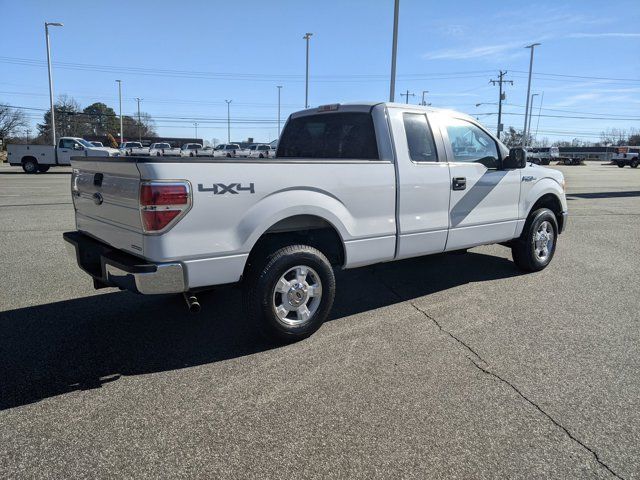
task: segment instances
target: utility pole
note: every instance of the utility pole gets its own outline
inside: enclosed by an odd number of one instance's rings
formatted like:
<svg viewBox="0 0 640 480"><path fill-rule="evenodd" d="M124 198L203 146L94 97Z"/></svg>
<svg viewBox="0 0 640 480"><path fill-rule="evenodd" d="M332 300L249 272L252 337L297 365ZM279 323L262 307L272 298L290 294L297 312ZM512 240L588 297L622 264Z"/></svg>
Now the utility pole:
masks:
<svg viewBox="0 0 640 480"><path fill-rule="evenodd" d="M198 123L196 122L194 122L195 132L195 139L197 142L198 138L198 133L197 129L198 127Z"/></svg>
<svg viewBox="0 0 640 480"><path fill-rule="evenodd" d="M528 80L527 94L526 101L525 114L523 135L522 146L524 147L526 144L527 133L529 106L532 74L532 71L534 52L535 47L541 45L540 43L534 43L525 47L530 49L530 60Z"/></svg>
<svg viewBox="0 0 640 480"><path fill-rule="evenodd" d="M139 142L141 142L141 119L140 106L141 98L136 97L135 100L137 101L138 117L138 128L139 138Z"/></svg>
<svg viewBox="0 0 640 480"><path fill-rule="evenodd" d="M123 127L122 106L122 94L121 85L122 81L120 80L115 80L118 84L119 100L119 106L120 128L120 143L124 143L123 134Z"/></svg>
<svg viewBox="0 0 640 480"><path fill-rule="evenodd" d="M280 136L281 111L281 91L282 87L280 84L278 87L277 85L278 93L278 113L277 117L278 133L278 140Z"/></svg>
<svg viewBox="0 0 640 480"><path fill-rule="evenodd" d="M45 22L45 29L46 45L47 53L48 75L49 82L50 104L51 111L50 112L52 142L53 147L56 145L55 120L54 97L51 60L50 46L49 33L49 26L58 26L62 27L64 25L62 23L54 22Z"/></svg>
<svg viewBox="0 0 640 480"><path fill-rule="evenodd" d="M30 129L28 128L26 128L26 138L27 144L29 143Z"/></svg>
<svg viewBox="0 0 640 480"><path fill-rule="evenodd" d="M228 118L228 143L230 143L230 105L232 101L233 100L225 100L226 104L227 102Z"/></svg>
<svg viewBox="0 0 640 480"><path fill-rule="evenodd" d="M531 136L530 131L531 133L531 122L532 118L533 106L534 97L540 95L536 93L530 95L530 109L528 121L527 131L529 132L529 136Z"/></svg>
<svg viewBox="0 0 640 480"><path fill-rule="evenodd" d="M513 85L513 81L504 80L504 77L508 72L500 70L499 75L499 80L489 80L493 85L499 84L498 120L497 131L497 137L500 141L500 135L503 128L502 127L501 117L502 113L502 102L507 96L503 93L503 89L502 87L504 83L508 83Z"/></svg>
<svg viewBox="0 0 640 480"><path fill-rule="evenodd" d="M427 104L425 100L425 94L430 92L428 91L422 91L422 98L421 105L423 106L427 106Z"/></svg>
<svg viewBox="0 0 640 480"><path fill-rule="evenodd" d="M306 70L305 93L305 108L309 108L308 98L309 80L309 41L313 33L306 33L303 37L306 41Z"/></svg>
<svg viewBox="0 0 640 480"><path fill-rule="evenodd" d="M390 89L390 94L389 101L394 103L395 99L395 91L396 69L397 45L398 30L399 8L399 0L395 0L394 7L394 20L393 29L392 52L391 68Z"/></svg>
<svg viewBox="0 0 640 480"><path fill-rule="evenodd" d="M407 97L406 98L406 103L407 105L409 103L408 98L409 100L409 96L415 97L415 95L414 93L410 93L408 89L407 89L406 93L402 93L399 95Z"/></svg>

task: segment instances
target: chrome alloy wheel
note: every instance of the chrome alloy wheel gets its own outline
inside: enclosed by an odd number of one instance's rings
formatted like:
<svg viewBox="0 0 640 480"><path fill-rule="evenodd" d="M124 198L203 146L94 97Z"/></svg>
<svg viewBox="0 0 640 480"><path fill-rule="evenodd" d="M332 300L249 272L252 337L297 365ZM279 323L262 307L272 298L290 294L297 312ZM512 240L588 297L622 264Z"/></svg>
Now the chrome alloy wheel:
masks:
<svg viewBox="0 0 640 480"><path fill-rule="evenodd" d="M533 237L534 249L535 254L538 260L543 261L547 260L554 248L554 231L550 222L545 220L539 226Z"/></svg>
<svg viewBox="0 0 640 480"><path fill-rule="evenodd" d="M318 309L321 302L322 292L322 284L319 276L315 270L307 266L300 265L293 267L280 277L274 288L272 306L279 322L287 326L299 326L308 321Z"/></svg>

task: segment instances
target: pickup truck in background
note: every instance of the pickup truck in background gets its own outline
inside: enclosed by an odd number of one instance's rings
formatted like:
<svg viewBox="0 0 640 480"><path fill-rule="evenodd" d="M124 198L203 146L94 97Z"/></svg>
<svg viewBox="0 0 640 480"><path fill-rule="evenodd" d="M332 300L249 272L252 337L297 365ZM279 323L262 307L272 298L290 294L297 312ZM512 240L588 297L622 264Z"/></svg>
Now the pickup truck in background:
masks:
<svg viewBox="0 0 640 480"><path fill-rule="evenodd" d="M239 144L218 144L214 149L214 157L225 157L229 158L242 157L247 157L249 153L249 149L242 149Z"/></svg>
<svg viewBox="0 0 640 480"><path fill-rule="evenodd" d="M21 166L26 173L43 173L48 171L51 166L66 166L70 165L70 160L72 156L84 155L89 155L93 157L112 156L117 156L121 153L116 149L105 147L98 147L87 141L81 138L75 137L62 137L57 141L57 146L49 145L11 144L7 145L7 160L10 165L15 166Z"/></svg>
<svg viewBox="0 0 640 480"><path fill-rule="evenodd" d="M120 146L120 150L123 155L132 156L145 156L149 155L149 149L143 146L141 142L130 141L128 142L123 142Z"/></svg>
<svg viewBox="0 0 640 480"><path fill-rule="evenodd" d="M180 148L175 147L171 147L169 143L164 142L162 143L154 143L150 145L149 150L149 156L179 156L181 152Z"/></svg>
<svg viewBox="0 0 640 480"><path fill-rule="evenodd" d="M193 157L197 156L198 151L203 149L203 148L202 144L196 143L189 143L183 145L180 150L180 156L183 157Z"/></svg>
<svg viewBox="0 0 640 480"><path fill-rule="evenodd" d="M640 148L634 147L623 146L616 148L615 153L612 158L612 162L622 169L626 164L632 168L637 168L640 163Z"/></svg>
<svg viewBox="0 0 640 480"><path fill-rule="evenodd" d="M279 341L295 341L309 336L320 327L331 311L336 287L333 271L498 243L510 247L515 265L526 271L541 271L551 262L568 217L563 173L526 162L525 149L508 149L472 117L452 111L394 103L333 104L291 114L280 137L276 158L254 159L182 159L74 157L71 187L77 230L63 235L78 265L93 278L95 288L116 287L144 294L183 293L191 310L198 311L197 291L218 285L241 283L247 317L262 331Z"/></svg>
<svg viewBox="0 0 640 480"><path fill-rule="evenodd" d="M247 158L267 158L275 156L275 150L271 149L270 145L266 144L258 144L249 146Z"/></svg>

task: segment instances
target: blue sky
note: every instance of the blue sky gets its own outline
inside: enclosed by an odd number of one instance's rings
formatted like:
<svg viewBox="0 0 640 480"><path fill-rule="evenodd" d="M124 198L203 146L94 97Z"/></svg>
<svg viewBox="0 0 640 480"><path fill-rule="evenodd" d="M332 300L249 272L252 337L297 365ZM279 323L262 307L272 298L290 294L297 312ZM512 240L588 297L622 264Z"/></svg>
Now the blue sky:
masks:
<svg viewBox="0 0 640 480"><path fill-rule="evenodd" d="M0 0L3 48L0 57L0 102L33 109L48 107L43 21L62 21L66 26L51 31L56 95L71 95L84 106L100 100L117 109L117 78L123 80L124 114L135 113L135 97L143 97L142 110L154 116L159 134L170 136L191 136L197 120L199 137L226 140L226 99L231 99L232 138L268 141L277 135L277 85L282 85L282 117L304 106L305 32L312 32L310 105L349 101L388 100L393 0L307 1L145 1L121 2ZM479 117L488 127L495 128L497 106L474 104L498 102L497 88L488 83L502 68L515 85L506 87L505 123L522 129L529 58L524 46L535 41L543 44L536 49L532 93L536 93L532 130L536 131L539 101L544 91L538 136L556 140L564 138L598 139L600 131L609 128L640 128L640 1L507 2L467 1L436 2L401 0L397 76L397 91L417 94L408 101L419 103L422 90L428 90L427 101L435 106L453 108ZM43 112L28 109L35 125Z"/></svg>

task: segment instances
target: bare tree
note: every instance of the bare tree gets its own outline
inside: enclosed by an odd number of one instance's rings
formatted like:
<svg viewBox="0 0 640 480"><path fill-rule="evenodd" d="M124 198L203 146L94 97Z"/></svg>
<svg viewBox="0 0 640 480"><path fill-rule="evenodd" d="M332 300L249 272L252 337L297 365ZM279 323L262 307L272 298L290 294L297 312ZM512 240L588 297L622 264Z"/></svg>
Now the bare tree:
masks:
<svg viewBox="0 0 640 480"><path fill-rule="evenodd" d="M18 130L27 128L29 124L28 120L24 112L9 106L0 104L0 138L7 138L18 135Z"/></svg>

